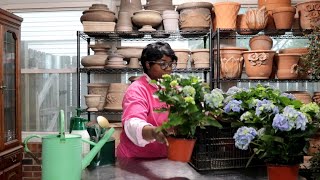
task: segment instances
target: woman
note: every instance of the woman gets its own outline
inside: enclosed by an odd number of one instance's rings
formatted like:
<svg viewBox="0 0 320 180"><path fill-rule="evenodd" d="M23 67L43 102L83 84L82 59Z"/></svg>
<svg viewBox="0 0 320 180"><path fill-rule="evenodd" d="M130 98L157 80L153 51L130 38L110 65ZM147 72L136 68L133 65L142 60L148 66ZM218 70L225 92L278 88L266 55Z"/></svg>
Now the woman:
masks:
<svg viewBox="0 0 320 180"><path fill-rule="evenodd" d="M155 110L165 106L166 104L153 97L158 88L155 84L150 84L150 80L157 80L165 74L170 74L177 64L177 58L174 52L168 43L159 42L149 44L143 49L141 57L141 63L143 67L144 73L140 78L132 83L127 90L124 96L122 105L123 111L122 120L123 130L120 136L120 143L117 148L117 157L130 157L153 158L167 157L167 147L168 143L167 140L162 132L157 132L156 127L161 125L168 117L168 112L156 112Z"/></svg>

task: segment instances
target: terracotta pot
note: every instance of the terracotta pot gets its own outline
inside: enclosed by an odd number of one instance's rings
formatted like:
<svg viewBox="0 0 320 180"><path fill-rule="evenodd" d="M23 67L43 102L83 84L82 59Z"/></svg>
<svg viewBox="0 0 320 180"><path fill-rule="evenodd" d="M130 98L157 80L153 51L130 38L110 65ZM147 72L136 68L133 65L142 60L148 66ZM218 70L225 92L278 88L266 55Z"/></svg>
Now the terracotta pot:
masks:
<svg viewBox="0 0 320 180"><path fill-rule="evenodd" d="M174 49L175 54L177 57L178 58L177 63L180 64L187 64L189 59L190 53L191 53L189 49Z"/></svg>
<svg viewBox="0 0 320 180"><path fill-rule="evenodd" d="M320 13L320 1L315 1L308 1L300 3L299 2L296 6L300 19L300 25L302 29L312 29L312 26L320 26L320 17L319 19ZM316 22L313 22L314 21Z"/></svg>
<svg viewBox="0 0 320 180"><path fill-rule="evenodd" d="M249 29L256 30L261 30L265 28L267 24L268 20L268 14L265 7L263 7L259 9L250 10L252 9L247 10L246 15L246 22L249 28Z"/></svg>
<svg viewBox="0 0 320 180"><path fill-rule="evenodd" d="M117 31L132 31L133 29L132 21L131 20L131 16L129 12L126 12L122 11L121 13L120 11L118 16L119 16L116 28Z"/></svg>
<svg viewBox="0 0 320 180"><path fill-rule="evenodd" d="M192 61L195 63L193 64L202 63L209 63L209 49L194 49L196 50L192 50L191 53Z"/></svg>
<svg viewBox="0 0 320 180"><path fill-rule="evenodd" d="M166 31L170 31L174 32L179 30L179 16L178 12L175 11L171 12L167 10L165 14L162 14L164 29ZM176 13L173 13L174 12Z"/></svg>
<svg viewBox="0 0 320 180"><path fill-rule="evenodd" d="M88 89L88 93L90 94L94 94L101 95L100 102L97 108L99 109L97 110L103 110L103 108L105 105L105 100L108 90L110 84L108 83L91 83L87 84Z"/></svg>
<svg viewBox="0 0 320 180"><path fill-rule="evenodd" d="M126 67L125 63L126 65L126 61L123 61L124 56L123 56L119 54L112 54L108 56L108 61L105 67L108 68L124 68Z"/></svg>
<svg viewBox="0 0 320 180"><path fill-rule="evenodd" d="M221 2L217 3L213 3L216 20L216 28L227 29L236 29L236 25L237 15L239 11L241 5L239 3L235 2Z"/></svg>
<svg viewBox="0 0 320 180"><path fill-rule="evenodd" d="M246 18L246 14L240 14L238 15L237 16L237 20L236 24L237 29L237 33L241 35L253 35L258 33L260 31L256 31L250 30L248 26L246 20L247 22Z"/></svg>
<svg viewBox="0 0 320 180"><path fill-rule="evenodd" d="M210 29L211 18L211 14L212 4L207 2L193 2L189 3L184 3L180 5L177 7L177 11L179 11L180 15L179 19L180 29L183 30L206 30Z"/></svg>
<svg viewBox="0 0 320 180"><path fill-rule="evenodd" d="M243 54L245 61L245 67L246 73L249 79L268 79L270 76L272 72L273 63L273 59L275 54L275 51L267 50L256 50L254 51L244 51Z"/></svg>
<svg viewBox="0 0 320 180"><path fill-rule="evenodd" d="M126 66L129 68L141 68L139 61L139 59L137 58L130 58L129 64Z"/></svg>
<svg viewBox="0 0 320 180"><path fill-rule="evenodd" d="M292 26L294 18L296 11L297 10L293 7L279 7L272 10L272 16L273 16L276 27L276 29L281 29L288 30L292 28Z"/></svg>
<svg viewBox="0 0 320 180"><path fill-rule="evenodd" d="M312 99L310 94L306 91L286 91L286 93L290 93L290 94L294 95L294 96L296 99L301 101L302 103L307 104L313 101L312 100Z"/></svg>
<svg viewBox="0 0 320 180"><path fill-rule="evenodd" d="M299 165L294 165L290 166L286 165L276 165L268 164L267 166L268 176L268 180L296 180L298 179Z"/></svg>
<svg viewBox="0 0 320 180"><path fill-rule="evenodd" d="M120 111L122 110L122 102L124 94L128 87L128 85L123 83L110 83L110 84L107 96L106 97L106 106L103 108L107 110Z"/></svg>
<svg viewBox="0 0 320 180"><path fill-rule="evenodd" d="M301 55L299 54L279 54L275 56L275 61L277 65L277 70L276 74L279 80L280 79L297 79L298 77L298 71L297 71L299 60Z"/></svg>
<svg viewBox="0 0 320 180"><path fill-rule="evenodd" d="M261 35L253 37L249 40L249 45L252 51L253 50L269 50L271 49L273 45L273 40L268 36L264 35Z"/></svg>
<svg viewBox="0 0 320 180"><path fill-rule="evenodd" d="M92 45L88 46L94 51L94 55L91 55L85 56L81 59L81 63L84 67L89 68L102 68L106 65L108 57L107 52L109 48L110 50L110 46Z"/></svg>
<svg viewBox="0 0 320 180"><path fill-rule="evenodd" d="M280 7L286 7L291 6L291 0L258 0L258 7L261 8L262 6L266 6L264 7L268 8L266 9L271 11L275 8Z"/></svg>
<svg viewBox="0 0 320 180"><path fill-rule="evenodd" d="M134 12L141 10L142 10L142 7L141 0L121 0L120 4L120 8L119 12L124 12L122 11L129 12L130 17L132 17Z"/></svg>
<svg viewBox="0 0 320 180"><path fill-rule="evenodd" d="M185 162L189 162L191 157L192 153L196 140L194 139L182 139L170 137L167 137L168 143L169 141L168 154L168 158L169 160Z"/></svg>
<svg viewBox="0 0 320 180"><path fill-rule="evenodd" d="M98 111L98 108L97 108L99 105L101 97L101 95L94 94L90 94L88 95L84 95L85 99L85 104L86 104L88 108L87 107L87 111Z"/></svg>
<svg viewBox="0 0 320 180"><path fill-rule="evenodd" d="M115 52L116 53L124 56L124 58L141 58L141 54L142 54L143 47L133 46L119 46Z"/></svg>
<svg viewBox="0 0 320 180"><path fill-rule="evenodd" d="M312 155L319 152L320 142L320 133L319 131L312 137L311 137L309 141L310 145L308 151L308 155Z"/></svg>
<svg viewBox="0 0 320 180"><path fill-rule="evenodd" d="M109 10L101 9L91 9L83 11L83 14L80 18L81 23L82 22L85 21L93 21L110 22L115 22L116 20L116 18L115 13Z"/></svg>
<svg viewBox="0 0 320 180"><path fill-rule="evenodd" d="M292 53L300 54L300 55L308 53L309 49L307 48L287 48L283 49L280 49L279 52L280 54L289 53L289 54Z"/></svg>
<svg viewBox="0 0 320 180"><path fill-rule="evenodd" d="M243 58L242 53L243 51L247 51L249 49L244 48L234 47L225 47L220 49L220 77L223 78L241 78L242 71L243 67ZM213 50L216 51L216 49Z"/></svg>

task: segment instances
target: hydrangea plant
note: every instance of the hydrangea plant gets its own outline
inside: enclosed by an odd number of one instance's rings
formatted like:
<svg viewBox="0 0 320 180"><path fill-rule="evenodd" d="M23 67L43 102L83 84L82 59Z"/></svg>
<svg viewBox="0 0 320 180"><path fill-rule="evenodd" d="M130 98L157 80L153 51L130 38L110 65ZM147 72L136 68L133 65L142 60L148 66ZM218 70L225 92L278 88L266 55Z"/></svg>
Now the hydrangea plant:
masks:
<svg viewBox="0 0 320 180"><path fill-rule="evenodd" d="M224 111L223 115L230 118L231 117L236 120L233 124L235 126L239 126L239 128L234 135L235 145L238 149L247 150L250 146L256 155L261 159L268 163L291 165L292 164L298 164L308 146L308 138L314 134L318 126L317 123L320 113L320 107L315 103L303 104L292 95L284 93L277 89L259 84L255 87L248 89L241 89L236 87L230 88L224 101Z"/></svg>
<svg viewBox="0 0 320 180"><path fill-rule="evenodd" d="M173 130L171 135L176 137L189 138L193 138L197 127L204 127L204 125L212 125L217 127L221 127L220 123L214 118L222 113L221 107L223 106L223 102L224 98L222 94L222 91L216 90L210 91L210 87L202 81L199 77L190 75L185 77L177 74L172 75L163 75L163 77L157 81L152 82L158 85L159 89L154 95L162 102L166 102L167 106L158 111L169 111L168 121L162 124L158 129L162 131L169 130ZM215 92L219 91L219 93Z"/></svg>

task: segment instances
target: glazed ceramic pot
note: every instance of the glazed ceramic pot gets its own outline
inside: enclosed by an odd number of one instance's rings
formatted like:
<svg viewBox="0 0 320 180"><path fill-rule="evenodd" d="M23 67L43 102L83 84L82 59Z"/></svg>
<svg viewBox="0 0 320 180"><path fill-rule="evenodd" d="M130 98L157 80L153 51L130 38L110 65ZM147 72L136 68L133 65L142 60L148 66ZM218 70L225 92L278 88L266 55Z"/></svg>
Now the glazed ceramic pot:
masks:
<svg viewBox="0 0 320 180"><path fill-rule="evenodd" d="M273 45L273 40L268 36L264 35L261 35L253 37L249 40L249 45L252 51L253 50L269 50L271 49Z"/></svg>
<svg viewBox="0 0 320 180"><path fill-rule="evenodd" d="M273 60L275 53L275 51L267 50L255 50L253 51L245 51L243 52L243 56L245 60L245 71L249 79L269 79L270 76L272 72L273 64Z"/></svg>
<svg viewBox="0 0 320 180"><path fill-rule="evenodd" d="M162 21L162 16L161 18L160 12L151 10L142 10L140 11L134 12L132 19L132 22L136 25L142 27L139 31L156 31L155 27L159 26Z"/></svg>
<svg viewBox="0 0 320 180"><path fill-rule="evenodd" d="M277 29L291 30L293 22L296 11L297 10L293 7L279 7L272 10L272 16L273 16L276 28Z"/></svg>

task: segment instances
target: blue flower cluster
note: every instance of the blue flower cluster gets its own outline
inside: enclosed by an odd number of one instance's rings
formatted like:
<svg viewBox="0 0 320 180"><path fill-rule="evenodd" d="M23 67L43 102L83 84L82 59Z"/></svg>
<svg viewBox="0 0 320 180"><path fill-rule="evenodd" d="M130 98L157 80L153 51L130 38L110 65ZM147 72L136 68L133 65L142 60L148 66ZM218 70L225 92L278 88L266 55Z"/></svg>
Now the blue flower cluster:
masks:
<svg viewBox="0 0 320 180"><path fill-rule="evenodd" d="M241 107L242 101L240 100L236 100L234 99L230 101L225 105L224 110L225 113L228 113L232 111L235 112L240 112L240 110L244 109Z"/></svg>
<svg viewBox="0 0 320 180"><path fill-rule="evenodd" d="M213 108L218 108L222 106L223 105L224 95L223 97L223 92L219 89L214 89L210 92L212 93L208 93L204 95L204 99L205 105L206 103L209 107L215 109Z"/></svg>
<svg viewBox="0 0 320 180"><path fill-rule="evenodd" d="M276 114L276 116L274 117L272 125L274 129L282 131L290 131L294 128L296 129L300 129L303 131L306 129L306 125L308 121L307 117L301 112L289 106L288 106L283 109L283 113L281 114Z"/></svg>
<svg viewBox="0 0 320 180"><path fill-rule="evenodd" d="M247 150L249 146L249 145L253 139L257 136L257 132L254 128L250 127L242 126L244 127L239 128L236 133L235 133L233 138L235 139L235 146L240 149L245 150Z"/></svg>
<svg viewBox="0 0 320 180"><path fill-rule="evenodd" d="M255 113L258 117L262 114L260 113L270 113L275 114L279 113L279 111L278 107L274 105L272 101L264 99L261 101L262 100L257 100L256 109L256 113Z"/></svg>

